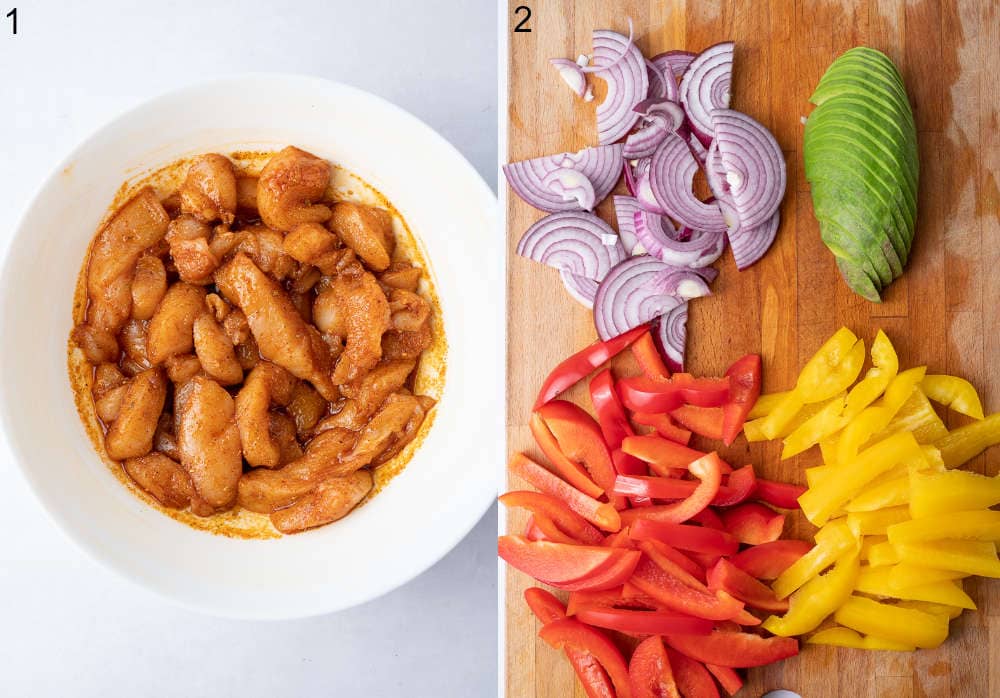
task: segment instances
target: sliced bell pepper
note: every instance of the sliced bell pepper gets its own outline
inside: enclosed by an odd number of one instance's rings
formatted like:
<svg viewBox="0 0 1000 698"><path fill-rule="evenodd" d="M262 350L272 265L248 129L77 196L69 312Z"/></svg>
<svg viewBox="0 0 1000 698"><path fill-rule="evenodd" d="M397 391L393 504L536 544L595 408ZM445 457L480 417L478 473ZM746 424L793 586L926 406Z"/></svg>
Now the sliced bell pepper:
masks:
<svg viewBox="0 0 1000 698"><path fill-rule="evenodd" d="M867 560L870 566L874 567L887 566L893 565L899 563L901 559L897 548L887 541L874 544L867 552ZM866 540L875 536L866 536Z"/></svg>
<svg viewBox="0 0 1000 698"><path fill-rule="evenodd" d="M654 413L632 412L632 420L636 423L654 428L659 436L669 440L686 446L689 444L692 432L674 423L670 415L662 413Z"/></svg>
<svg viewBox="0 0 1000 698"><path fill-rule="evenodd" d="M849 550L858 546L858 541L842 519L830 523L819 530L815 535L816 545L779 575L772 586L778 598L785 598L818 574Z"/></svg>
<svg viewBox="0 0 1000 698"><path fill-rule="evenodd" d="M1000 578L1000 567L995 544L983 541L935 541L925 543L903 544L893 546L898 552L898 561L941 569L961 571L973 575L996 578Z"/></svg>
<svg viewBox="0 0 1000 698"><path fill-rule="evenodd" d="M945 539L955 539L989 541L1000 541L1000 511L985 509L932 515L920 519L906 520L890 526L886 532L892 544L924 542ZM907 517L909 512L906 507Z"/></svg>
<svg viewBox="0 0 1000 698"><path fill-rule="evenodd" d="M917 649L914 645L891 641L869 635L863 636L851 629L837 626L825 629L814 634L806 640L807 643L845 647L858 649L908 652Z"/></svg>
<svg viewBox="0 0 1000 698"><path fill-rule="evenodd" d="M693 588L703 590L706 584L706 572L704 568L686 554L658 540L645 540L638 543L639 549L658 565L662 568L666 569Z"/></svg>
<svg viewBox="0 0 1000 698"><path fill-rule="evenodd" d="M632 694L632 698L681 698L669 659L661 639L658 635L652 635L642 642L635 648L629 663L629 675Z"/></svg>
<svg viewBox="0 0 1000 698"><path fill-rule="evenodd" d="M948 432L947 428L935 409L921 389L917 388L913 390L909 398L896 413L883 431L875 435L874 439L878 440L896 431L911 431L920 444L932 444L945 436Z"/></svg>
<svg viewBox="0 0 1000 698"><path fill-rule="evenodd" d="M661 357L651 333L647 331L644 335L640 336L630 347L632 353L644 374L650 379L658 381L669 381L671 374Z"/></svg>
<svg viewBox="0 0 1000 698"><path fill-rule="evenodd" d="M744 424L744 432L751 441L776 439L783 436L792 431L790 426L803 408L805 404L801 396L796 390L786 392L779 403L765 416Z"/></svg>
<svg viewBox="0 0 1000 698"><path fill-rule="evenodd" d="M705 664L706 669L713 675L723 689L728 695L733 696L741 690L744 683L742 678L737 671L731 668L712 664Z"/></svg>
<svg viewBox="0 0 1000 698"><path fill-rule="evenodd" d="M721 483L721 462L717 454L713 452L688 464L688 470L700 480L699 484L687 498L670 504L631 509L621 513L623 523L628 524L641 518L678 523L688 520L709 506L717 494Z"/></svg>
<svg viewBox="0 0 1000 698"><path fill-rule="evenodd" d="M722 441L727 445L731 445L742 430L747 417L760 396L761 384L761 357L756 354L749 354L740 358L730 366L725 375L730 379L729 395L723 407Z"/></svg>
<svg viewBox="0 0 1000 698"><path fill-rule="evenodd" d="M772 616L763 621L762 627L776 635L787 637L804 634L813 630L826 618L837 610L851 594L855 586L859 573L859 555L855 549L840 557L829 572L815 577L790 596L788 612L782 617Z"/></svg>
<svg viewBox="0 0 1000 698"><path fill-rule="evenodd" d="M720 531L725 531L724 526L721 519L713 509L707 508L693 517L689 523L695 523L699 524L703 527Z"/></svg>
<svg viewBox="0 0 1000 698"><path fill-rule="evenodd" d="M658 540L671 546L682 550L719 555L732 555L739 549L739 541L729 533L702 526L664 522L646 519L637 519L629 528L630 536L635 540Z"/></svg>
<svg viewBox="0 0 1000 698"><path fill-rule="evenodd" d="M605 570L619 560L624 554L636 552L616 548L576 545L542 541L531 541L521 536L507 535L498 537L498 554L509 564L517 569L554 586L564 583L586 579Z"/></svg>
<svg viewBox="0 0 1000 698"><path fill-rule="evenodd" d="M846 516L847 525L856 537L886 534L889 529L902 522L907 522L910 518L908 505L903 505L872 511L851 512Z"/></svg>
<svg viewBox="0 0 1000 698"><path fill-rule="evenodd" d="M915 470L910 472L908 480L910 491L909 505L911 514L915 519L957 511L965 511L988 508L1000 503L1000 476L988 477L969 471L956 470L937 472Z"/></svg>
<svg viewBox="0 0 1000 698"><path fill-rule="evenodd" d="M789 539L775 541L747 548L729 559L732 564L756 579L765 580L772 580L777 578L788 568L813 548L812 544L805 541Z"/></svg>
<svg viewBox="0 0 1000 698"><path fill-rule="evenodd" d="M626 437L623 441L622 450L626 453L636 457L649 464L652 469L662 474L671 469L681 468L686 469L691 462L707 455L705 453L657 436L647 435Z"/></svg>
<svg viewBox="0 0 1000 698"><path fill-rule="evenodd" d="M850 391L847 397L844 412L844 417L849 420L856 416L881 395L898 372L899 364L896 352L890 341L883 331L879 330L873 342L870 350L873 366L866 374Z"/></svg>
<svg viewBox="0 0 1000 698"><path fill-rule="evenodd" d="M799 502L806 517L816 525L823 525L837 509L841 507L866 484L876 477L900 463L905 463L912 459L923 459L923 453L910 432L904 432L892 436L868 448L852 461L842 463L837 466L837 477L825 482L822 487L810 489L800 497Z"/></svg>
<svg viewBox="0 0 1000 698"><path fill-rule="evenodd" d="M677 500L689 497L699 486L699 482L670 477L648 476L630 476L618 475L612 492L618 495L632 497L647 497L653 499ZM760 494L755 487L757 482L752 467L748 465L735 471L725 478L726 484L720 484L718 491L711 503L714 506L730 506L742 502L753 494ZM769 497L783 503L787 503L786 499L793 495L797 496L803 488L793 490L779 493L768 492ZM776 485L783 486L783 483L768 483ZM767 501L762 495L761 500Z"/></svg>
<svg viewBox="0 0 1000 698"><path fill-rule="evenodd" d="M712 592L706 587L704 591L695 589L660 567L650 560L643 558L629 583L643 593L654 598L663 606L674 611L709 620L726 620L736 617L743 609L743 603L722 591Z"/></svg>
<svg viewBox="0 0 1000 698"><path fill-rule="evenodd" d="M779 637L766 638L749 633L715 630L709 636L689 636L671 635L666 638L668 644L682 654L701 662L736 668L763 666L798 654L798 643L795 639Z"/></svg>
<svg viewBox="0 0 1000 698"><path fill-rule="evenodd" d="M903 608L916 610L935 615L942 615L951 620L961 615L964 610L960 608L921 601L901 601L896 605Z"/></svg>
<svg viewBox="0 0 1000 698"><path fill-rule="evenodd" d="M552 495L566 503L569 508L604 531L615 532L621 530L621 519L619 513L611 504L598 501L573 487L547 469L521 453L515 453L510 462L509 467L511 473L523 479L540 491Z"/></svg>
<svg viewBox="0 0 1000 698"><path fill-rule="evenodd" d="M725 480L725 484L721 488L712 503L713 506L732 506L744 502L755 492L757 484L757 478L751 465L746 465L741 468L733 470Z"/></svg>
<svg viewBox="0 0 1000 698"><path fill-rule="evenodd" d="M784 527L785 515L777 512L762 504L755 502L749 502L721 511L720 516L727 531L737 538L741 543L756 545L775 541L780 537Z"/></svg>
<svg viewBox="0 0 1000 698"><path fill-rule="evenodd" d="M941 451L942 458L947 468L953 468L966 462L976 456L989 447L1000 443L1000 413L995 413L983 419L960 427L949 432L933 444Z"/></svg>
<svg viewBox="0 0 1000 698"><path fill-rule="evenodd" d="M777 599L771 589L722 557L707 573L707 584L710 589L717 590L722 590L752 607L773 612L785 612L788 608L788 601Z"/></svg>
<svg viewBox="0 0 1000 698"><path fill-rule="evenodd" d="M609 678L614 687L616 698L631 698L628 669L623 655L614 643L604 634L572 618L564 618L547 624L539 631L539 636L551 646L557 649L572 648L585 653L594 659L597 665L590 664L586 673L576 672L585 689L605 676Z"/></svg>
<svg viewBox="0 0 1000 698"><path fill-rule="evenodd" d="M588 375L598 367L622 351L648 331L647 326L640 326L606 342L598 341L563 361L551 372L544 382L534 406L535 409L546 403Z"/></svg>
<svg viewBox="0 0 1000 698"><path fill-rule="evenodd" d="M696 405L683 405L671 411L670 416L683 427L692 432L716 440L721 440L723 436L723 425L724 413L722 407L700 407Z"/></svg>
<svg viewBox="0 0 1000 698"><path fill-rule="evenodd" d="M589 625L634 635L660 635L670 633L704 635L712 630L712 621L683 614L667 612L623 609L612 609L597 607L582 606L576 610L575 617Z"/></svg>
<svg viewBox="0 0 1000 698"><path fill-rule="evenodd" d="M673 375L669 381L656 381L644 376L636 376L619 380L617 387L623 403L629 409L638 412L657 413L670 412L684 404L691 404L706 407L715 407L723 405L728 397L730 380L728 377L718 378L695 378L689 374L679 373Z"/></svg>
<svg viewBox="0 0 1000 698"><path fill-rule="evenodd" d="M566 644L563 650L580 679L589 698L615 698L615 691L610 679L595 658L585 650ZM566 609L560 601L548 591L537 587L533 587L525 590L524 596L529 607L543 625L562 619L566 617Z"/></svg>
<svg viewBox="0 0 1000 698"><path fill-rule="evenodd" d="M621 587L631 576L641 557L639 551L625 548L618 548L611 546L617 556L610 564L581 579L558 583L546 582L551 585L566 591L599 591ZM547 581L543 579L539 581Z"/></svg>
<svg viewBox="0 0 1000 698"><path fill-rule="evenodd" d="M961 378L948 375L926 375L921 383L922 388L927 397L960 413L978 420L984 419L984 413L980 399L971 383Z"/></svg>
<svg viewBox="0 0 1000 698"><path fill-rule="evenodd" d="M773 393L765 394L760 395L749 412L746 417L749 420L754 420L766 416L778 406L792 391L782 391Z"/></svg>
<svg viewBox="0 0 1000 698"><path fill-rule="evenodd" d="M863 340L855 339L845 351L840 353L854 334L841 328L819 352L806 363L797 380L795 390L802 398L804 403L823 402L845 390L856 380L865 361L865 349Z"/></svg>
<svg viewBox="0 0 1000 698"><path fill-rule="evenodd" d="M803 486L757 478L753 496L757 499L777 508L788 509L798 509L799 505L797 499L807 490Z"/></svg>
<svg viewBox="0 0 1000 698"><path fill-rule="evenodd" d="M588 413L576 404L562 400L553 400L540 407L536 414L541 417L555 438L562 453L574 462L582 464L594 482L605 491L610 491L614 483L615 473L610 454L598 424Z"/></svg>
<svg viewBox="0 0 1000 698"><path fill-rule="evenodd" d="M847 512L872 512L876 510L907 505L910 499L910 480L908 474L900 477L895 477L876 484L872 484L863 490L849 502L844 507Z"/></svg>
<svg viewBox="0 0 1000 698"><path fill-rule="evenodd" d="M762 429L762 424L763 418L758 418L748 421L746 421L743 426L743 432L746 439L749 443L759 442L768 440Z"/></svg>
<svg viewBox="0 0 1000 698"><path fill-rule="evenodd" d="M550 518L542 514L530 515L528 523L525 529L525 537L533 541L546 541L570 544L580 544L581 541L565 532Z"/></svg>
<svg viewBox="0 0 1000 698"><path fill-rule="evenodd" d="M781 459L786 459L799 454L818 444L825 438L833 434L843 428L848 420L842 415L845 405L846 393L842 393L823 403L821 409L794 430L784 439Z"/></svg>
<svg viewBox="0 0 1000 698"><path fill-rule="evenodd" d="M528 491L512 491L501 496L499 500L504 506L524 508L536 515L540 514L549 519L564 533L570 536L579 542L590 545L600 544L604 538L603 534L579 515L571 510L564 502L554 496L538 492Z"/></svg>
<svg viewBox="0 0 1000 698"><path fill-rule="evenodd" d="M604 369L596 374L589 384L590 395L600 429L608 449L613 450L620 448L622 440L627 436L635 435L614 388L614 379L610 369Z"/></svg>
<svg viewBox="0 0 1000 698"><path fill-rule="evenodd" d="M837 445L835 463L848 463L856 457L862 445L869 441L873 435L882 431L889 423L892 417L888 408L880 406L869 406L848 423L844 427L837 440Z"/></svg>
<svg viewBox="0 0 1000 698"><path fill-rule="evenodd" d="M533 516L529 515L524 530L524 537L533 541L544 540L548 540L548 537L536 523ZM560 533L562 537L558 542L571 542L571 537ZM552 527L558 530L553 522Z"/></svg>
<svg viewBox="0 0 1000 698"><path fill-rule="evenodd" d="M623 597L624 585L621 587L598 591L578 591L570 592L566 610L567 615L573 616L579 608L586 606L593 607L602 607L612 609L618 608L634 610L660 610L658 604L651 598L637 595L632 597Z"/></svg>
<svg viewBox="0 0 1000 698"><path fill-rule="evenodd" d="M875 567L863 566L857 578L855 591L881 597L890 597L908 600L918 600L975 610L977 606L956 581L946 580L930 582L901 589L896 589L891 586L890 579L892 568L887 566Z"/></svg>
<svg viewBox="0 0 1000 698"><path fill-rule="evenodd" d="M850 596L836 612L835 617L836 622L864 634L868 634L891 641L923 648L933 648L939 646L948 636L948 618L884 603L857 596Z"/></svg>
<svg viewBox="0 0 1000 698"><path fill-rule="evenodd" d="M718 690L712 676L703 664L687 657L667 646L666 651L672 667L676 684L682 696L694 698L719 698Z"/></svg>
<svg viewBox="0 0 1000 698"><path fill-rule="evenodd" d="M532 414L529 422L529 426L536 443L558 472L560 476L577 489L591 497L601 497L604 492L582 465L570 459L561 449L558 441L538 412Z"/></svg>
<svg viewBox="0 0 1000 698"><path fill-rule="evenodd" d="M951 570L944 570L907 563L899 563L889 567L888 586L894 593L910 588L943 581L951 581L969 576L967 573Z"/></svg>

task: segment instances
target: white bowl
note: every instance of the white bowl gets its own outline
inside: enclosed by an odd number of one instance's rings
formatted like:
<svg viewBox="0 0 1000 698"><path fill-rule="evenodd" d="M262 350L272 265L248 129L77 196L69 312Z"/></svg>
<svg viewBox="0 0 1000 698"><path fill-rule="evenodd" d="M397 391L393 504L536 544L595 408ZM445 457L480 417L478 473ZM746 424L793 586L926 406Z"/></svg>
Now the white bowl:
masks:
<svg viewBox="0 0 1000 698"><path fill-rule="evenodd" d="M3 271L0 305L0 416L17 461L41 503L58 525L90 555L124 576L187 607L218 615L256 619L300 617L338 610L370 600L410 580L440 559L470 531L495 497L495 460L503 455L503 250L496 220L496 198L474 169L446 140L404 110L359 89L314 78L264 74L224 79L171 92L123 115L90 137L57 168L28 208L16 232ZM127 491L97 455L75 410L65 362L74 286L90 239L122 181L197 152L272 149L292 143L346 167L380 190L400 212L424 248L439 292L448 344L447 377L437 416L426 438L405 470L364 506L337 523L302 534L270 540L235 539L197 531L164 515Z"/></svg>

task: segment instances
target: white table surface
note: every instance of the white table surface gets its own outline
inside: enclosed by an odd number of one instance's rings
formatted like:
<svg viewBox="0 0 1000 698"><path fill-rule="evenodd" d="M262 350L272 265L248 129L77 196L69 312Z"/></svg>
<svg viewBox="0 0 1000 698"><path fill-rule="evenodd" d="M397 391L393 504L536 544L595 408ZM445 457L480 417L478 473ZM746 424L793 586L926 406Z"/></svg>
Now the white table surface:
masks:
<svg viewBox="0 0 1000 698"><path fill-rule="evenodd" d="M360 608L307 620L267 623L222 620L182 610L122 580L85 557L49 521L21 479L1 434L0 438L0 696L64 697L173 696L207 697L342 696L473 697L495 695L497 680L495 507L450 555L410 584ZM456 145L495 189L497 100L496 9L489 1L312 0L283 3L264 0L125 2L0 0L0 18L18 5L18 36L10 36L9 20L0 21L0 244L5 252L19 214L49 171L81 140L113 116L151 96L205 77L260 70L313 74L350 83L383 96L419 116Z"/></svg>

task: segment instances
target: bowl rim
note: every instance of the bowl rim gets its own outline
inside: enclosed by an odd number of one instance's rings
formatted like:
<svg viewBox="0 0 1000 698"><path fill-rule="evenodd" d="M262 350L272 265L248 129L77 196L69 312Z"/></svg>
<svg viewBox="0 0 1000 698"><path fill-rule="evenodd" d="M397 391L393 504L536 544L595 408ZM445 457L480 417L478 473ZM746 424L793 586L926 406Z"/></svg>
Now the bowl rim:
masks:
<svg viewBox="0 0 1000 698"><path fill-rule="evenodd" d="M169 592L164 588L150 583L133 569L122 566L90 538L77 532L63 513L49 505L42 494L43 487L36 474L25 465L29 460L27 447L14 425L8 391L0 391L0 433L5 438L15 466L11 470L20 474L42 512L76 548L121 579L178 607L216 617L246 620L289 620L315 617L365 605L409 583L445 558L484 518L496 497L495 484L477 507L469 508L476 513L457 525L445 528L435 547L421 562L407 569L405 573L386 582L374 580L365 598L340 604L334 600L323 603L319 598L312 608L280 609L273 613L269 607L222 608ZM399 120L408 122L426 136L436 149L447 151L465 166L472 183L484 200L493 202L489 218L497 220L497 197L479 172L451 142L414 114L383 97L351 84L314 75L273 71L250 71L219 76L187 83L158 93L116 113L80 138L65 156L59 159L34 189L14 219L13 232L0 257L0 329L7 326L6 300L16 289L10 288L9 266L18 240L25 232L25 223L41 196L77 158L90 141L104 135L143 110L156 109L160 104L216 85L258 81L295 82L325 90L341 90L359 98L373 102ZM499 431L498 447L503 448L503 435ZM504 285L502 306L506 307L506 289ZM502 365L497 367L504 376L506 368ZM492 479L492 473L484 472L484 476ZM267 542L273 544L288 536Z"/></svg>

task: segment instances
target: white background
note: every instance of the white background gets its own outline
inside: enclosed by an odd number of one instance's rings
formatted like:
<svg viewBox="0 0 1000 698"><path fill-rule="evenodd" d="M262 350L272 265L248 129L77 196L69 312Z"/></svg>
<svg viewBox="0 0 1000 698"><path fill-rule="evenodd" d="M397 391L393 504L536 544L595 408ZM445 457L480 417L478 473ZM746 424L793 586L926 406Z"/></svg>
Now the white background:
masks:
<svg viewBox="0 0 1000 698"><path fill-rule="evenodd" d="M495 695L497 683L495 507L449 556L410 584L363 607L304 621L259 623L214 619L179 609L123 581L84 557L48 520L21 479L0 436L0 696L170 696L254 698L258 696L460 696L464 698ZM496 9L489 1L312 0L283 3L264 0L180 2L72 2L0 0L0 246L5 252L17 218L50 170L83 138L118 113L154 95L203 78L246 71L276 71L312 74L350 83L387 98L417 115L455 144L495 189L497 100ZM11 36L7 10L18 6L18 36Z"/></svg>

